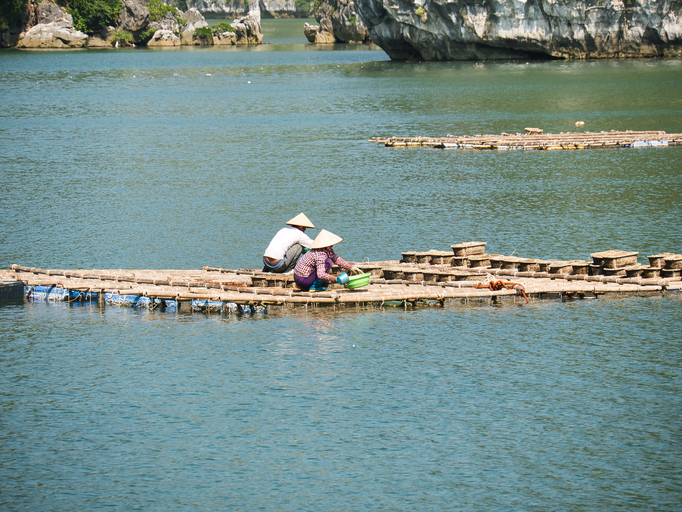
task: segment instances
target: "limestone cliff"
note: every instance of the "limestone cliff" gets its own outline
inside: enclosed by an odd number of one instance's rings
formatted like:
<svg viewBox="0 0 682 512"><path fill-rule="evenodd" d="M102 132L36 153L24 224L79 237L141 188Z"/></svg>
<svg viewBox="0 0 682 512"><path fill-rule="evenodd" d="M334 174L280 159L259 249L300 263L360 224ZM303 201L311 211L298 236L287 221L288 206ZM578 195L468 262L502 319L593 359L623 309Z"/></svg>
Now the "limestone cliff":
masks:
<svg viewBox="0 0 682 512"><path fill-rule="evenodd" d="M368 29L372 42L378 45L394 60L464 60L558 58L682 57L682 1L678 0L355 0L356 10Z"/></svg>
<svg viewBox="0 0 682 512"><path fill-rule="evenodd" d="M247 13L251 10L260 9L262 17L271 18L304 17L309 16L310 2L305 0L296 1L294 0L185 0L186 8L194 8L201 12L205 17L216 18L228 18L241 15ZM167 3L179 6L179 0L170 0Z"/></svg>
<svg viewBox="0 0 682 512"><path fill-rule="evenodd" d="M73 16L67 13L64 9L51 2L33 2L28 3L29 11L28 19L33 23L28 29L20 33L13 44L20 48L79 48L86 45L89 36L73 28Z"/></svg>
<svg viewBox="0 0 682 512"><path fill-rule="evenodd" d="M363 43L369 43L369 32L356 12L354 0L325 0L315 4L316 8L313 14L320 25L311 25L306 23L304 27L304 33L309 41L315 43L348 43L352 42Z"/></svg>
<svg viewBox="0 0 682 512"><path fill-rule="evenodd" d="M66 48L127 46L140 44L150 46L210 45L250 45L262 43L261 19L259 10L255 9L233 20L230 26L219 26L211 30L201 13L192 7L184 12L167 12L161 16L157 14L152 18L144 0L122 0L117 26L108 26L99 33L83 33L74 28L72 15L51 0L28 0L24 14L14 23L1 32L0 47L35 48Z"/></svg>

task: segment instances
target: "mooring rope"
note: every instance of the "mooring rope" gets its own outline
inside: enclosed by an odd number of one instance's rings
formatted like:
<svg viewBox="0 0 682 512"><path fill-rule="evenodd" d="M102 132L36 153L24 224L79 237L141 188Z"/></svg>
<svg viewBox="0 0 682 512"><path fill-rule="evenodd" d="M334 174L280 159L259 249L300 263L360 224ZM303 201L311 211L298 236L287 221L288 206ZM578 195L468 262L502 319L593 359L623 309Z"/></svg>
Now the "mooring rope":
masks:
<svg viewBox="0 0 682 512"><path fill-rule="evenodd" d="M528 304L529 300L525 292L525 288L522 284L518 283L509 282L505 282L501 280L490 280L486 283L478 283L474 285L474 288L479 289L489 289L492 291L499 291L503 289L511 290L518 286L521 288L517 290L525 299Z"/></svg>

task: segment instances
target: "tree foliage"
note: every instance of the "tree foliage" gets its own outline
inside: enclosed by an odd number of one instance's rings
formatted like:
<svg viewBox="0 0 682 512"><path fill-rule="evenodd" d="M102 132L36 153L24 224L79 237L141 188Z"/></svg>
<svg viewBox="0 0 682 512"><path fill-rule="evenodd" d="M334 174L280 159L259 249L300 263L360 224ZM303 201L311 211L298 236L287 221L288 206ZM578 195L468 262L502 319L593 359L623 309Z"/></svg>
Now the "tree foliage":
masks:
<svg viewBox="0 0 682 512"><path fill-rule="evenodd" d="M213 27L213 34L218 34L224 32L235 32L235 31L231 24L226 22L221 22L217 24L217 25Z"/></svg>
<svg viewBox="0 0 682 512"><path fill-rule="evenodd" d="M147 7L149 11L151 21L160 21L169 13L177 17L181 14L179 10L175 7L167 5L160 0L149 0Z"/></svg>
<svg viewBox="0 0 682 512"><path fill-rule="evenodd" d="M25 12L27 5L27 0L2 0L0 3L0 30L7 30L11 27L16 25L20 22L22 13Z"/></svg>
<svg viewBox="0 0 682 512"><path fill-rule="evenodd" d="M297 10L300 11L305 12L309 12L311 8L311 2L308 0L294 0L294 4Z"/></svg>
<svg viewBox="0 0 682 512"><path fill-rule="evenodd" d="M74 28L84 33L91 34L100 32L106 27L111 25L116 26L122 6L120 0L57 0L58 5L65 7L68 13L72 15L73 19Z"/></svg>

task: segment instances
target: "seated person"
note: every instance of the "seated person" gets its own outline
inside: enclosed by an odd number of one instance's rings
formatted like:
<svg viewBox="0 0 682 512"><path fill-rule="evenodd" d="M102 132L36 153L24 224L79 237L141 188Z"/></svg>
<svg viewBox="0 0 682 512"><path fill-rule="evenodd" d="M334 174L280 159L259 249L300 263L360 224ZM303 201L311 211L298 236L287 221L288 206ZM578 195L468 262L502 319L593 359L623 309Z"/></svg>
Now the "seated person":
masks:
<svg viewBox="0 0 682 512"><path fill-rule="evenodd" d="M311 250L301 257L294 269L294 279L297 286L303 290L325 290L330 282L336 282L343 284L348 283L348 277L345 273L337 277L329 273L333 264L337 264L343 269L355 274L362 274L361 270L339 257L333 250L333 245L341 242L343 238L322 229L311 245Z"/></svg>
<svg viewBox="0 0 682 512"><path fill-rule="evenodd" d="M276 234L264 252L263 261L264 265L263 272L281 273L285 273L293 270L300 256L304 250L310 249L313 240L305 233L306 228L314 228L314 226L308 218L302 213L301 213L286 223L289 227L282 228Z"/></svg>

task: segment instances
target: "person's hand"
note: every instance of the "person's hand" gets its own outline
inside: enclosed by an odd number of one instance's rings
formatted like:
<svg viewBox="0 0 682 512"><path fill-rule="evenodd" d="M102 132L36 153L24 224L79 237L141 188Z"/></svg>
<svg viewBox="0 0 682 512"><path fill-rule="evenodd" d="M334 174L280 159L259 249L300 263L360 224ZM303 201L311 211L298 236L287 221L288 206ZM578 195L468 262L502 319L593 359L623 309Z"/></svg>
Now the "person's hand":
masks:
<svg viewBox="0 0 682 512"><path fill-rule="evenodd" d="M357 267L353 266L354 267L351 267L350 271L352 275L363 274L363 271Z"/></svg>

